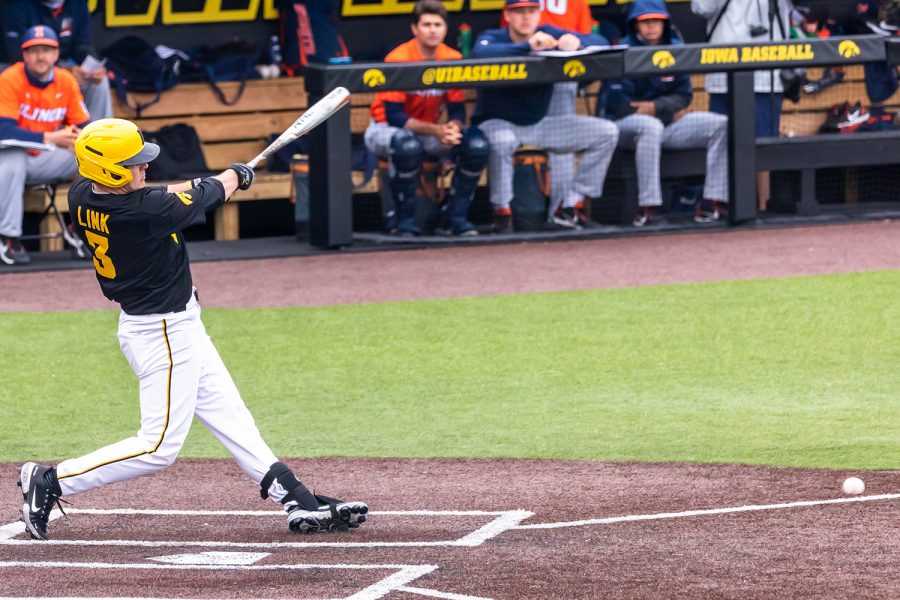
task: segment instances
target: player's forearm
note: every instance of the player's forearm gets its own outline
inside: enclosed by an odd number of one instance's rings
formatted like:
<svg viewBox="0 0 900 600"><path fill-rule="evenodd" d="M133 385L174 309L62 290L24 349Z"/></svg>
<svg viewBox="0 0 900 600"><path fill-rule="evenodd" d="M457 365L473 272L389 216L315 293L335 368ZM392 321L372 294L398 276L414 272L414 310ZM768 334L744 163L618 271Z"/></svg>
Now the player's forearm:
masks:
<svg viewBox="0 0 900 600"><path fill-rule="evenodd" d="M238 188L238 177L235 171L228 169L223 172L212 177L221 183L224 188L226 202Z"/></svg>
<svg viewBox="0 0 900 600"><path fill-rule="evenodd" d="M439 136L441 131L439 124L423 121L410 117L406 122L404 126L414 133L435 136Z"/></svg>

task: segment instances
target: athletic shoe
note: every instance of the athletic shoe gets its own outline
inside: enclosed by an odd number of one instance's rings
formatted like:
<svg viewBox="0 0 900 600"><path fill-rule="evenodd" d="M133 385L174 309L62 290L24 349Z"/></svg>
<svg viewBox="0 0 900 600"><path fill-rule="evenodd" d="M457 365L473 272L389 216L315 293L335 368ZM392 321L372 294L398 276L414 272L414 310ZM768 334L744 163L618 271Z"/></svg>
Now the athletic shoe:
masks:
<svg viewBox="0 0 900 600"><path fill-rule="evenodd" d="M646 212L642 210L642 211L636 214L633 220L632 225L635 227L643 227L652 224L654 218L652 212L648 211Z"/></svg>
<svg viewBox="0 0 900 600"><path fill-rule="evenodd" d="M578 229L592 227L594 224L584 211L583 201L573 206L558 209L556 217L569 223L571 227Z"/></svg>
<svg viewBox="0 0 900 600"><path fill-rule="evenodd" d="M714 201L708 206L710 206L709 210L704 208L704 204L701 200L697 205L694 218L694 221L698 223L705 223L717 221L724 216L719 209L718 202Z"/></svg>
<svg viewBox="0 0 900 600"><path fill-rule="evenodd" d="M0 240L0 261L9 265L26 265L30 263L31 259L21 242L18 238L3 236Z"/></svg>
<svg viewBox="0 0 900 600"><path fill-rule="evenodd" d="M493 233L500 234L513 233L513 228L512 213L510 208L499 208L494 210L492 229Z"/></svg>
<svg viewBox="0 0 900 600"><path fill-rule="evenodd" d="M456 217L451 219L451 232L453 236L466 237L478 236L478 232L475 226L465 218L461 217Z"/></svg>
<svg viewBox="0 0 900 600"><path fill-rule="evenodd" d="M577 221L574 216L565 213L563 208L559 206L547 221L552 224L555 225L561 229L581 229Z"/></svg>
<svg viewBox="0 0 900 600"><path fill-rule="evenodd" d="M820 133L835 133L839 132L838 125L844 120L845 116L849 110L850 106L849 102L843 102L845 103L832 105L826 120L820 128Z"/></svg>
<svg viewBox="0 0 900 600"><path fill-rule="evenodd" d="M45 467L29 461L21 467L18 485L22 488L24 501L21 510L21 518L32 538L36 540L48 540L47 525L50 512L54 505L60 506L59 501L61 494L55 468Z"/></svg>
<svg viewBox="0 0 900 600"><path fill-rule="evenodd" d="M859 101L855 104L850 106L840 122L836 125L840 133L850 133L856 131L864 123L868 120L869 114Z"/></svg>
<svg viewBox="0 0 900 600"><path fill-rule="evenodd" d="M357 501L347 502L315 494L315 498L319 505L317 510L306 510L295 501L290 501L284 505L287 515L289 530L296 533L313 533L319 531L344 531L357 528L367 520L368 507L365 503Z"/></svg>

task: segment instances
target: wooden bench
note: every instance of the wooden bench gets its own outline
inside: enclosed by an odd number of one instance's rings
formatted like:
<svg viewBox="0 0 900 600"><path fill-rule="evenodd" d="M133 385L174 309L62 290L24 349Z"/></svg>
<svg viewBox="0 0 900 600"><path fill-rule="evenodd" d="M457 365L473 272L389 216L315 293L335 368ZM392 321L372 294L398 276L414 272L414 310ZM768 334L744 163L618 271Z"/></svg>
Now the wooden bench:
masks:
<svg viewBox="0 0 900 600"><path fill-rule="evenodd" d="M281 78L273 80L250 80L240 100L232 106L222 105L207 84L181 84L164 93L160 102L144 110L140 119L136 119L132 110L122 105L114 97L114 114L133 120L145 131L152 131L173 123L187 123L195 127L201 140L207 164L214 171L222 170L233 162L250 159L266 146L268 135L284 130L309 105L302 78ZM784 137L803 138L814 144L821 136L813 137L827 117L827 109L836 102L866 100L861 64L846 67L845 81L817 95L804 94L797 105L785 100L781 128ZM230 202L216 211L214 217L214 235L217 240L237 240L240 233L239 202L260 200L290 200L292 192L292 178L289 173L269 173L261 169L251 190L237 192ZM662 163L662 175L701 175L706 164L700 160L702 152L665 152ZM373 92L352 95L350 122L352 134L362 135L369 123L369 107L374 97ZM625 152L618 151L611 166L609 178L633 181L633 164ZM618 205L622 222L628 222L636 208L636 188L629 186L623 199L607 198ZM594 114L600 83L595 81L586 87L585 96L578 99L577 110L579 114ZM695 95L689 110L707 110L709 101L702 75L692 75ZM29 192L25 199L25 212L41 212L49 202L43 193ZM377 171L375 176L363 186L354 189L354 194L371 194L379 192L380 184ZM67 211L67 184L58 188L57 206L61 211ZM39 227L43 234L58 230L56 219L44 219ZM233 97L239 84L226 81L220 85L228 98ZM773 156L779 140L769 140L765 145L763 156ZM61 239L41 241L42 249L61 249ZM466 94L468 114L474 109L475 89L467 89ZM889 109L900 109L900 92L887 102ZM144 94L130 94L130 103L145 102L150 98ZM808 77L815 79L821 76L821 69L811 69ZM481 185L487 185L487 178L483 175ZM355 174L355 183L359 183L360 174Z"/></svg>

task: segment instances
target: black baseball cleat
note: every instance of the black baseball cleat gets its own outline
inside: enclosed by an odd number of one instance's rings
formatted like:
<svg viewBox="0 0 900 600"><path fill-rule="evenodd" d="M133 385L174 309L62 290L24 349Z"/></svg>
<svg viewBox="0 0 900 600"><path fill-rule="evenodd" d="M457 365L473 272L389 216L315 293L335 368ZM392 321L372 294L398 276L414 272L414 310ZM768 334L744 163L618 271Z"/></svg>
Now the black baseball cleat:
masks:
<svg viewBox="0 0 900 600"><path fill-rule="evenodd" d="M348 502L319 495L314 495L319 507L315 510L307 510L295 501L290 501L284 505L286 511L290 531L297 533L312 533L320 531L344 531L357 528L367 520L368 507L365 503L357 501Z"/></svg>
<svg viewBox="0 0 900 600"><path fill-rule="evenodd" d="M36 540L48 540L47 525L50 512L54 505L59 505L61 494L55 468L42 466L30 461L21 467L18 485L22 488L24 501L21 510L21 518L32 538Z"/></svg>

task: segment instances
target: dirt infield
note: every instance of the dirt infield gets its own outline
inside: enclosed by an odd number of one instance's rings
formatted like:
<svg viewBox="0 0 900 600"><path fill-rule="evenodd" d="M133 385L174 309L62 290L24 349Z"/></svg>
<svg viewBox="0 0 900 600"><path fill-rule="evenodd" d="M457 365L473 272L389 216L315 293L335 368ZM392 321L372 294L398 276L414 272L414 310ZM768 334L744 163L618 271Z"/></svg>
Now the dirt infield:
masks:
<svg viewBox="0 0 900 600"><path fill-rule="evenodd" d="M580 598L900 598L897 566L900 562L900 472L863 473L865 497L843 497L839 484L850 472L722 465L574 462L522 460L322 459L288 461L304 481L325 494L368 501L374 514L360 531L299 537L288 532L283 517L229 461L182 460L166 472L73 497L70 515L50 523L51 542L28 541L18 520L17 465L0 464L0 572L0 600L5 597L250 599L345 598L354 600L436 598L450 600ZM745 230L699 235L685 235L196 264L192 269L205 306L269 306L314 305L624 286L900 268L900 223L888 222L801 229ZM0 275L0 311L109 308L88 271Z"/></svg>
<svg viewBox="0 0 900 600"><path fill-rule="evenodd" d="M327 493L365 498L375 514L361 529L345 533L301 536L288 533L284 520L229 461L181 461L167 472L75 497L70 515L51 522L51 543L26 542L4 526L18 518L13 508L20 499L14 486L4 486L0 528L0 582L6 596L197 598L494 598L897 598L900 590L896 577L900 546L896 525L900 516L900 495L879 499L874 495L897 491L897 473L866 473L868 500L859 502L816 503L842 497L838 488L847 472L735 466L538 461L326 459L290 461L303 478ZM14 482L17 468L7 464L0 469L3 481ZM153 514L148 510L206 511L200 514ZM215 558L237 564L213 566L199 564ZM693 515L676 514L689 510L706 511ZM136 508L134 515L115 511Z"/></svg>
<svg viewBox="0 0 900 600"><path fill-rule="evenodd" d="M900 222L872 222L837 226L754 230L745 229L659 236L345 254L246 261L206 262L191 265L204 307L319 306L323 305L600 288L799 275L809 275L900 268ZM109 309L116 308L100 294L93 276L85 270L0 275L0 311Z"/></svg>

